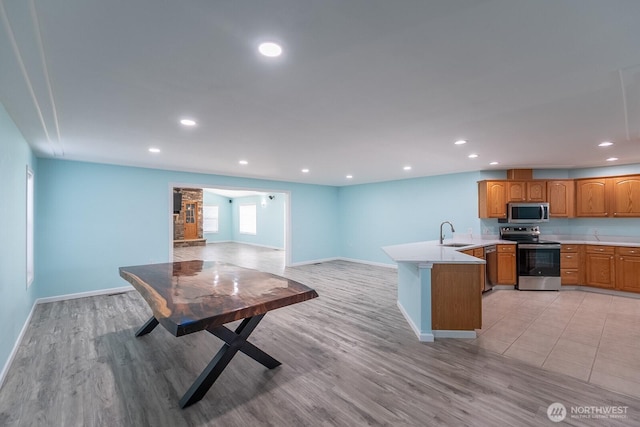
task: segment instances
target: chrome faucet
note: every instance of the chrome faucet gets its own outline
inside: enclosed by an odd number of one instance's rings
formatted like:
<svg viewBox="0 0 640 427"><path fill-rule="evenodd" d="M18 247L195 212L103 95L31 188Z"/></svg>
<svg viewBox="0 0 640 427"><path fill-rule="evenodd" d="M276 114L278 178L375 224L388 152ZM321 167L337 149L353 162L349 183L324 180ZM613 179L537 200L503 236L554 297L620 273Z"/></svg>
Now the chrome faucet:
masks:
<svg viewBox="0 0 640 427"><path fill-rule="evenodd" d="M444 237L443 228L444 224L449 224L451 228L451 232L454 233L455 231L454 227L452 223L448 221L445 221L441 223L440 228L440 245L442 245L444 241Z"/></svg>

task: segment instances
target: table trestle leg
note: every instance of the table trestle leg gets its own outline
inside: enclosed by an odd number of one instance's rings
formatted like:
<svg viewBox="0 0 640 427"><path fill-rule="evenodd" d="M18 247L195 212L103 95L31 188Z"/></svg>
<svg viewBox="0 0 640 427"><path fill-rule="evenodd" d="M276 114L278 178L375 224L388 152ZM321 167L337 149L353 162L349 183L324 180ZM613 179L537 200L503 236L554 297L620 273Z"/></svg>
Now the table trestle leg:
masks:
<svg viewBox="0 0 640 427"><path fill-rule="evenodd" d="M280 365L280 362L270 356L246 340L264 316L264 314L244 319L234 332L223 326L216 327L207 329L209 332L226 342L181 399L179 407L184 408L202 399L207 392L229 363L239 350L270 369Z"/></svg>
<svg viewBox="0 0 640 427"><path fill-rule="evenodd" d="M149 333L159 324L158 320L154 317L152 317L136 332L135 336L138 337Z"/></svg>

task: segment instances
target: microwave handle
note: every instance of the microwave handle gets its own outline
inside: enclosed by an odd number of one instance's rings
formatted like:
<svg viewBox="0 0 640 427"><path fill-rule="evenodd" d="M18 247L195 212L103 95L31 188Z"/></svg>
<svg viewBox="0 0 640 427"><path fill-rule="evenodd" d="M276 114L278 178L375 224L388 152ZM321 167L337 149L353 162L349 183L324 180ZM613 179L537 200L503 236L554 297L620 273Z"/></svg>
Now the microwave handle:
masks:
<svg viewBox="0 0 640 427"><path fill-rule="evenodd" d="M541 204L540 207L540 219L544 219L545 217L544 205Z"/></svg>

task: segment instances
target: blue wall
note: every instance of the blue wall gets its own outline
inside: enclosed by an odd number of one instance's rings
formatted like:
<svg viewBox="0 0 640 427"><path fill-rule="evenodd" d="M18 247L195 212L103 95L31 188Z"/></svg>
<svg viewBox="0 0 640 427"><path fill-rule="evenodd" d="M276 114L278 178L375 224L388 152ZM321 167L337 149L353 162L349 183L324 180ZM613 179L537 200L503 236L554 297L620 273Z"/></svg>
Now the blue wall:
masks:
<svg viewBox="0 0 640 427"><path fill-rule="evenodd" d="M479 172L453 174L344 187L338 189L339 206L341 257L385 264L392 263L379 248L383 246L425 240L439 239L439 226L442 221L449 220L455 225L457 237L468 234L470 227L473 235L486 234L498 234L500 225L496 219L479 220L477 216L477 181L488 179L506 179L506 171L485 171ZM640 237L640 218L611 219L605 218L576 218L572 219L553 219L548 223L540 225L543 234L583 235L592 236L595 230L602 236L629 236ZM640 174L640 164L632 165L570 170L534 170L534 179L555 179ZM446 238L452 237L449 228L445 226Z"/></svg>
<svg viewBox="0 0 640 427"><path fill-rule="evenodd" d="M171 239L171 222L169 217L172 187L187 184L203 187L230 187L290 191L293 222L292 226L291 249L292 263L310 262L338 256L337 215L337 188L331 187L229 177L48 159L39 159L36 216L39 222L36 232L38 236L36 271L41 278L46 278L38 288L38 298L119 287L127 284L118 275L118 266L169 261Z"/></svg>
<svg viewBox="0 0 640 427"><path fill-rule="evenodd" d="M284 249L285 244L284 240L285 230L285 194L271 194L275 197L272 200L265 196L253 196L237 198L233 199L232 207L233 227L233 241L242 243L246 243L278 249ZM239 206L242 204L255 204L256 208L257 226L255 235L243 234L239 233Z"/></svg>
<svg viewBox="0 0 640 427"><path fill-rule="evenodd" d="M0 358L0 374L5 365L35 300L35 292L38 281L42 276L36 269L35 280L28 290L26 286L26 169L28 165L37 177L39 173L36 160L27 144L2 105L0 103L0 201L0 289Z"/></svg>
<svg viewBox="0 0 640 427"><path fill-rule="evenodd" d="M448 220L453 223L458 234L467 234L470 228L476 237L480 232L480 222L477 216L477 181L481 179L480 174L475 172L438 176L343 187L339 189L339 206L341 253L342 257L386 264L392 263L380 248L387 245L419 241L438 239L440 222ZM445 228L446 237L451 238L450 229Z"/></svg>
<svg viewBox="0 0 640 427"><path fill-rule="evenodd" d="M231 241L233 239L232 228L231 203L229 203L229 198L225 197L205 191L203 193L203 201L204 205L217 205L219 209L219 229L217 233L204 233L204 237L207 241L207 243Z"/></svg>

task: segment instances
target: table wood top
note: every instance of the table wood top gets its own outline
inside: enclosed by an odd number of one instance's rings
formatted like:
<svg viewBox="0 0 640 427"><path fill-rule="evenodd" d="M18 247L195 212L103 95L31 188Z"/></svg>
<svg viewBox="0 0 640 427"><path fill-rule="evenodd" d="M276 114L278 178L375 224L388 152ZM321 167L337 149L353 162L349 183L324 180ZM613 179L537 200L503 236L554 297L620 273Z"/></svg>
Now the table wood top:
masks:
<svg viewBox="0 0 640 427"><path fill-rule="evenodd" d="M271 310L318 297L316 291L300 283L272 274L215 261L192 260L186 261L123 267L119 268L120 276L133 285L151 307L154 317L170 332L176 336L180 336L237 320L266 313Z"/></svg>

